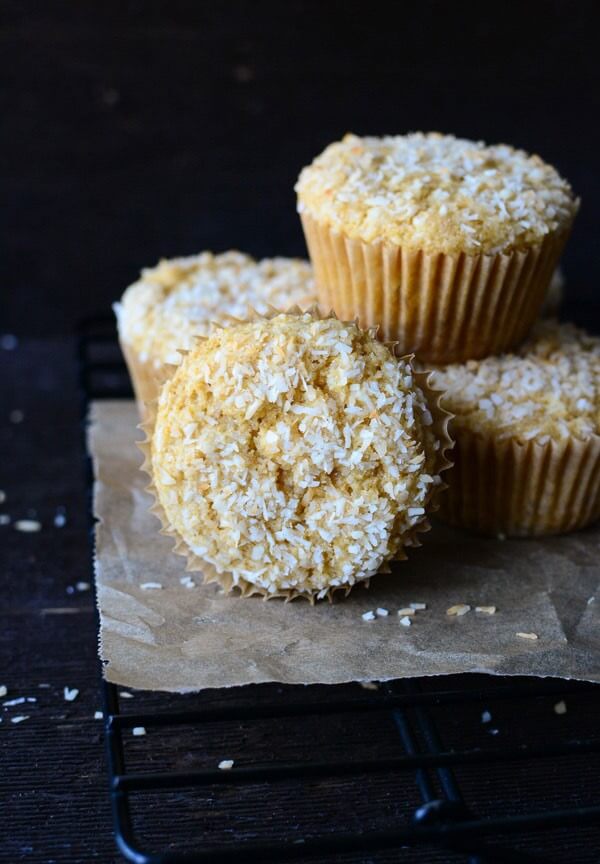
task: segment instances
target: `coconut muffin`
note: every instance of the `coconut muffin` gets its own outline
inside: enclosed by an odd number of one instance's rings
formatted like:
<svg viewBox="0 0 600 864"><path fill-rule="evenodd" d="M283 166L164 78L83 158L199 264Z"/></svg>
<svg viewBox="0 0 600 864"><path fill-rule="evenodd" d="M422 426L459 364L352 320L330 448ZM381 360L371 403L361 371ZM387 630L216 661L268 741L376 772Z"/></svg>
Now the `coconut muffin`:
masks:
<svg viewBox="0 0 600 864"><path fill-rule="evenodd" d="M181 358L179 351L190 348L194 334L207 335L212 321L226 325L231 317L245 319L250 309L263 313L270 307L286 309L297 304L306 309L316 301L312 271L308 262L297 259L275 258L258 261L236 250L216 255L206 251L198 255L161 261L156 267L144 269L139 280L127 289L120 303L115 305L120 341L129 368L140 410L158 395L158 382L164 378L166 364L178 364Z"/></svg>
<svg viewBox="0 0 600 864"><path fill-rule="evenodd" d="M481 357L511 349L525 338L539 311L578 206L568 182L540 158L505 145L490 146L450 135L416 133L378 138L349 135L331 145L302 171L296 186L299 211L314 268L320 304L345 318L358 317L362 326L379 325L382 339L397 340L402 351L414 351L423 362L445 363Z"/></svg>
<svg viewBox="0 0 600 864"><path fill-rule="evenodd" d="M352 323L306 314L285 314L215 330L207 339L199 339L161 390L152 434L144 449L163 528L177 540L175 549L188 559L188 569L197 569L229 590L273 596L320 598L368 579L390 560L404 557L404 547L416 544L416 533L427 529L426 517L440 483L439 473L446 467L447 417L429 391L425 374L415 374L408 359L395 359L390 349Z"/></svg>
<svg viewBox="0 0 600 864"><path fill-rule="evenodd" d="M456 442L453 457L455 464L447 476L448 488L441 498L440 516L445 520L486 534L535 535L565 532L585 526L600 517L600 339L572 325L540 321L529 340L515 353L450 366L434 371L435 386L445 390L444 403L455 415L451 431Z"/></svg>

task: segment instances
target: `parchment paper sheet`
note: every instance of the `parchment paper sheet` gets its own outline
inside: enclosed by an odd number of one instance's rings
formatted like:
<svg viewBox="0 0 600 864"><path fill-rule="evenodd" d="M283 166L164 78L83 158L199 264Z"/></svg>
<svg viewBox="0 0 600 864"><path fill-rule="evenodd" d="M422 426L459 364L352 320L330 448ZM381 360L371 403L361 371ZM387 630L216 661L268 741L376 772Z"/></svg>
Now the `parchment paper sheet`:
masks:
<svg viewBox="0 0 600 864"><path fill-rule="evenodd" d="M202 586L200 574L191 574L198 586L189 590L179 583L185 574L184 559L171 553L171 540L158 534L159 522L148 512L147 479L139 470L141 455L135 445L137 417L133 402L99 402L92 405L89 445L95 463L96 575L101 624L100 649L108 680L131 687L175 691L187 691L271 681L294 683L333 683L465 672L551 676L600 681L600 603L596 598L600 581L600 529L596 527L567 537L510 541L480 540L438 525L392 574L374 577L369 588L355 588L347 599L311 606L301 599L291 603L222 595L216 586ZM498 606L495 616L472 612L458 618L447 617L446 609L457 603ZM417 613L410 628L401 626L396 611L412 602L425 602L428 610ZM390 610L389 617L364 623L361 613L380 607ZM528 641L515 636L518 631L538 633L538 641ZM140 585L158 581L163 589L142 591Z"/></svg>

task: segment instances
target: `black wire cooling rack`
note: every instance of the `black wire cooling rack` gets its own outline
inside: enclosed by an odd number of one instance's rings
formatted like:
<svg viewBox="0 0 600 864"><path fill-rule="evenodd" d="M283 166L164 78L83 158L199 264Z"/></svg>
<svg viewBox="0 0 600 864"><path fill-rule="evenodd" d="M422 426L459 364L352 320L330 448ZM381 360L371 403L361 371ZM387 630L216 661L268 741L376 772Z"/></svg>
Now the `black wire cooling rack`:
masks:
<svg viewBox="0 0 600 864"><path fill-rule="evenodd" d="M185 695L137 693L132 701L123 690L103 681L109 787L117 845L126 859L137 864L174 864L180 862L266 862L271 861L402 862L598 862L600 858L600 690L590 685L562 681L466 675L392 682L366 688L356 685L302 687L262 685ZM98 317L81 325L80 366L86 416L91 400L132 397L111 319ZM231 770L218 769L219 761L234 759ZM88 460L90 494L93 473Z"/></svg>

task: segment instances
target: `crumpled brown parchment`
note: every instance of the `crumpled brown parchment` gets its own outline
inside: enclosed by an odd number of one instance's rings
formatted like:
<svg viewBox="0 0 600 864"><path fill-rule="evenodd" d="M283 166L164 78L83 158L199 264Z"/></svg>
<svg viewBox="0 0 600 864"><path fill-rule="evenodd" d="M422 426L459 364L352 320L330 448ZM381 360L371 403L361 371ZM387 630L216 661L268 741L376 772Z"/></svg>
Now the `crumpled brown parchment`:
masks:
<svg viewBox="0 0 600 864"><path fill-rule="evenodd" d="M107 680L131 687L180 692L272 681L291 683L336 683L467 672L547 676L600 681L600 603L596 599L600 581L600 526L564 537L504 541L480 539L437 525L392 573L372 578L371 588L356 587L347 598L311 606L305 601L285 602L223 595L216 585L202 585L201 574L186 574L184 559L171 553L172 540L160 535L158 520L148 512L147 478L139 470L142 458L133 441L142 435L136 430L137 416L134 402L104 401L92 405L88 440L95 467L94 511L97 518L95 572L101 625L100 650ZM410 627L402 626L396 611L414 601L428 604L426 610L416 612ZM449 617L445 610L456 604L469 604L473 609L462 617ZM363 622L362 613L381 607L390 615ZM475 606L497 606L495 615L475 612ZM536 633L537 641L517 637L518 632ZM188 575L195 584L191 589L180 582ZM160 588L141 588L155 582Z"/></svg>

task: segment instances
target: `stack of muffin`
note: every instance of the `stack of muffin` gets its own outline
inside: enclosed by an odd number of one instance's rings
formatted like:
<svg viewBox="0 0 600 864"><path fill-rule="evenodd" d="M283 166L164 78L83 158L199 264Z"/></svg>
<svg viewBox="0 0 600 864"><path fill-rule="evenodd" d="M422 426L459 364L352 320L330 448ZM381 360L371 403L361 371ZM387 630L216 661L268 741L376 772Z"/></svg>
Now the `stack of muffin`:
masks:
<svg viewBox="0 0 600 864"><path fill-rule="evenodd" d="M148 433L145 447L157 514L190 566L227 588L270 596L322 597L366 580L404 552L428 526L427 516L440 504L439 516L452 524L495 535L532 535L572 530L600 517L600 341L569 325L537 320L578 207L568 183L540 159L504 145L491 147L451 136L415 134L381 138L348 136L330 146L301 172L297 186L298 204L315 277L307 263L282 259L259 262L235 252L162 262L129 288L117 310L120 336ZM448 412L452 414L453 466L448 472Z"/></svg>

